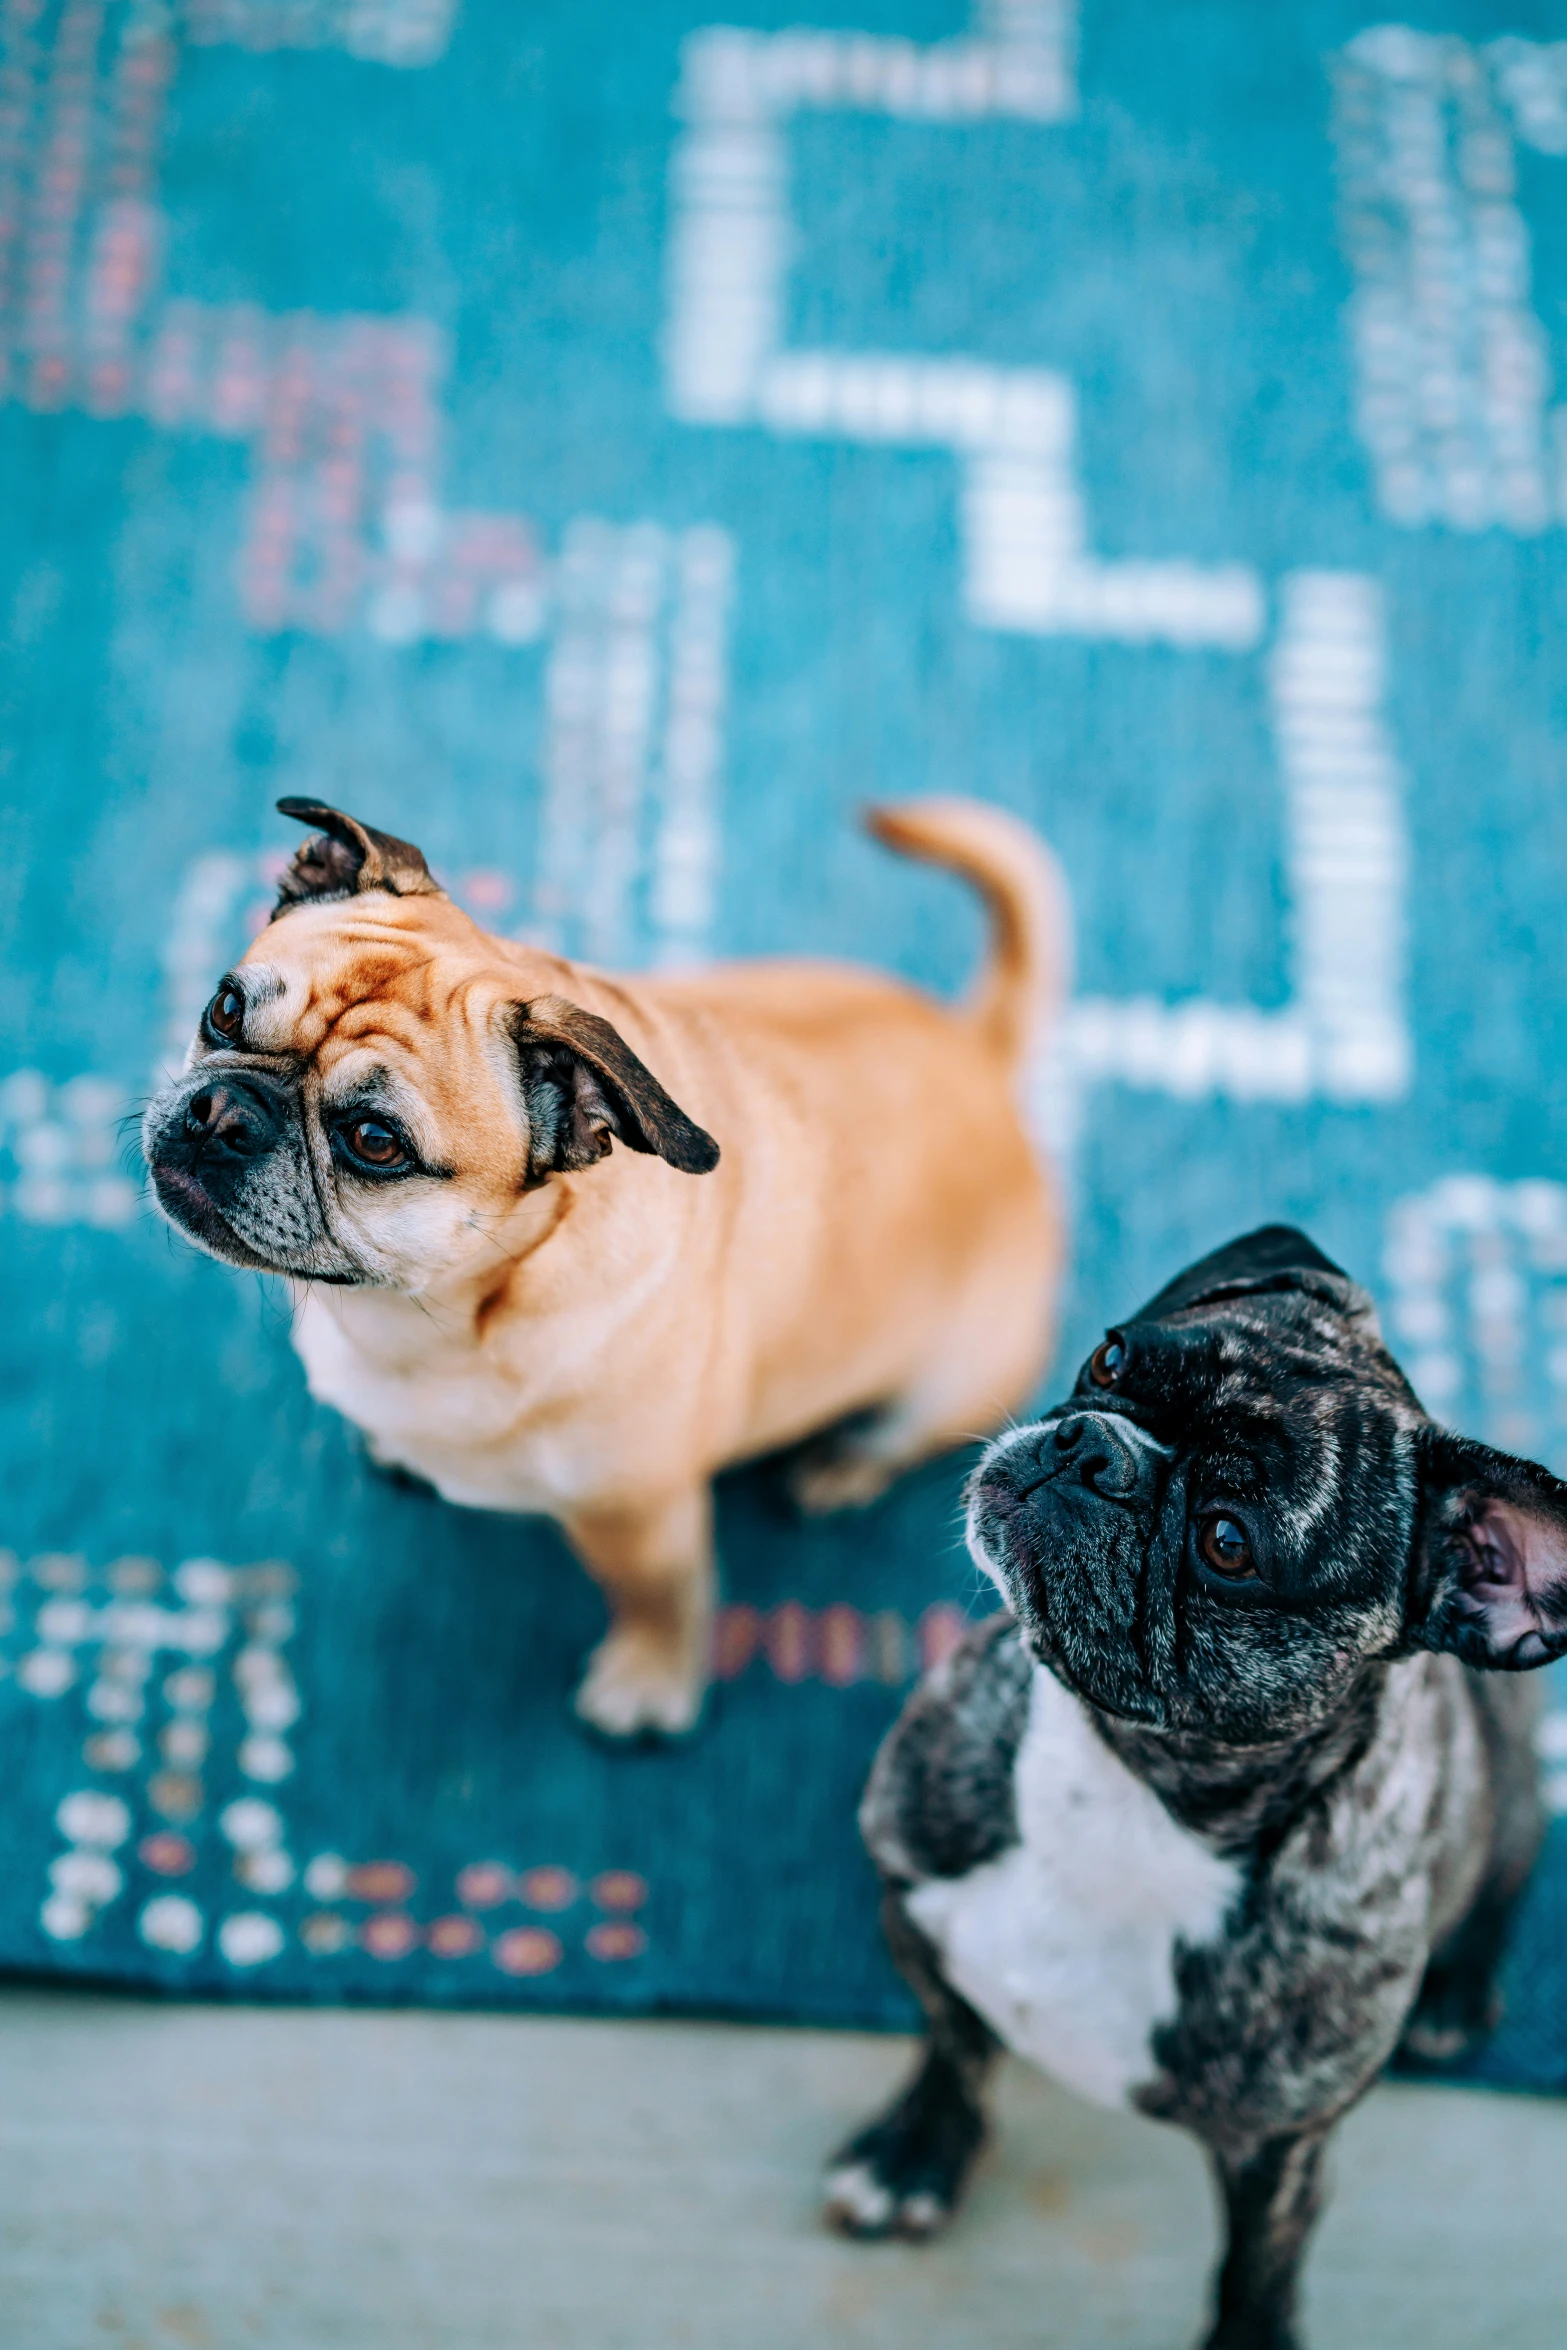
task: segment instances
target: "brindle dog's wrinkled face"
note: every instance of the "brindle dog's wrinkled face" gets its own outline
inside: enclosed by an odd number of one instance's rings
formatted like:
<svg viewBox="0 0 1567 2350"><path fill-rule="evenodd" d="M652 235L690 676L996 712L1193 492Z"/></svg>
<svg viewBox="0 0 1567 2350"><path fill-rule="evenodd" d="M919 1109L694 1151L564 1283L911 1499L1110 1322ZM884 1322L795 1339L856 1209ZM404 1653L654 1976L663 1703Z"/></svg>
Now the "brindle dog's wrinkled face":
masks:
<svg viewBox="0 0 1567 2350"><path fill-rule="evenodd" d="M302 848L284 879L273 922L211 996L184 1074L155 1098L143 1124L143 1145L159 1205L184 1232L227 1262L342 1285L418 1288L483 1254L523 1195L557 1174L587 1170L617 1143L698 1173L717 1163L717 1145L679 1109L610 1024L553 991L517 999L518 971L441 892L415 848L314 803L289 801L282 810L326 828Z"/></svg>
<svg viewBox="0 0 1567 2350"><path fill-rule="evenodd" d="M1368 1658L1446 1647L1472 1665L1523 1670L1567 1651L1567 1488L1543 1469L1436 1429L1381 1342L1371 1301L1300 1233L1275 1226L1236 1242L1193 1267L1094 1349L1068 1401L992 1446L970 1482L969 1533L975 1556L997 1582L1035 1652L1083 1696L1120 1717L1235 1744L1260 1743L1308 1727L1336 1704Z"/></svg>

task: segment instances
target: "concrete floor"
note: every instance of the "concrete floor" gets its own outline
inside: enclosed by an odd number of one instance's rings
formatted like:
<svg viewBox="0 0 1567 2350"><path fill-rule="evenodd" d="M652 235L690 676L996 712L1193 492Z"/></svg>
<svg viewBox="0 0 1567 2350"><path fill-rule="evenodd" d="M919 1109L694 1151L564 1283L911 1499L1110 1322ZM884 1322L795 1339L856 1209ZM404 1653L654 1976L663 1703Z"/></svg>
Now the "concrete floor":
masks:
<svg viewBox="0 0 1567 2350"><path fill-rule="evenodd" d="M849 2246L817 2227L813 2187L824 2152L887 2091L906 2059L903 2044L859 2035L458 2016L165 2007L77 1994L0 1993L0 2344L7 2350L848 2350L1186 2350L1196 2334L1213 2231L1206 2181L1193 2148L1154 2124L1096 2112L1014 2066L1002 2085L998 2136L952 2236L932 2248ZM1558 2350L1567 2335L1567 2106L1411 2088L1381 2089L1343 2132L1335 2196L1313 2262L1309 2305L1315 2350Z"/></svg>

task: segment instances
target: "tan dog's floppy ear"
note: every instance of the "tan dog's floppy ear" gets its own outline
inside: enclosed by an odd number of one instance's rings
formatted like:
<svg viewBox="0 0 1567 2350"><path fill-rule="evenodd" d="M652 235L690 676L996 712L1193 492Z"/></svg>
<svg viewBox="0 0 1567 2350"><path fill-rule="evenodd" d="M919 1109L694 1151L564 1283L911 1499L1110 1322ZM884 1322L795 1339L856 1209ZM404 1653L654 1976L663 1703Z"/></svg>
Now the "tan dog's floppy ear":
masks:
<svg viewBox="0 0 1567 2350"><path fill-rule="evenodd" d="M304 842L281 880L273 919L298 904L380 890L399 896L442 894L417 847L364 825L335 809L309 799L289 797L275 803L283 815L320 827L322 831Z"/></svg>
<svg viewBox="0 0 1567 2350"><path fill-rule="evenodd" d="M706 1173L719 1163L719 1145L682 1111L608 1021L556 994L516 1006L515 1030L530 1130L529 1175L535 1181L554 1171L579 1172L607 1154L616 1138L635 1151L657 1155L682 1172Z"/></svg>

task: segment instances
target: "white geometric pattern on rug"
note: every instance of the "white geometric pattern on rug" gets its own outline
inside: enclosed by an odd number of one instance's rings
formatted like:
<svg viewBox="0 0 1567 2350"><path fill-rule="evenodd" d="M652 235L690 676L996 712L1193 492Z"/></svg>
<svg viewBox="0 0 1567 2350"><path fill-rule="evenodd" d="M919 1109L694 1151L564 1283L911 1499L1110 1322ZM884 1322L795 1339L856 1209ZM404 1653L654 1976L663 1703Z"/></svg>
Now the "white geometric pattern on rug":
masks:
<svg viewBox="0 0 1567 2350"><path fill-rule="evenodd" d="M1471 532L1496 527L1527 536L1567 521L1567 405L1554 404L1548 337L1533 302L1530 228L1519 201L1516 145L1567 158L1567 41L1548 45L1508 36L1479 46L1389 23L1357 35L1335 62L1334 130L1340 183L1341 239L1357 280L1348 322L1358 374L1357 427L1374 463L1378 503L1389 520L1408 529L1434 524Z"/></svg>
<svg viewBox="0 0 1567 2350"><path fill-rule="evenodd" d="M1268 632L1267 594L1248 565L1104 559L1092 553L1076 455L1076 390L1059 372L992 368L963 355L930 357L851 349L799 351L782 341L788 276L798 243L791 217L788 123L805 108L966 125L1004 118L1054 125L1076 113L1071 13L1054 6L980 8L972 37L929 47L849 32L760 34L710 27L687 39L676 106L685 126L674 148L665 361L670 413L687 423L951 453L958 470L965 611L976 627L1249 655ZM1406 1014L1403 780L1382 712L1387 632L1378 583L1353 573L1302 572L1281 580L1269 664L1270 698L1284 799L1291 1003L1274 1013L1206 1000L1092 999L1071 1007L1062 1044L1036 1079L1037 1122L1060 1154L1069 1154L1081 1084L1109 1080L1188 1098L1214 1093L1242 1100L1392 1101L1407 1092L1413 1072Z"/></svg>

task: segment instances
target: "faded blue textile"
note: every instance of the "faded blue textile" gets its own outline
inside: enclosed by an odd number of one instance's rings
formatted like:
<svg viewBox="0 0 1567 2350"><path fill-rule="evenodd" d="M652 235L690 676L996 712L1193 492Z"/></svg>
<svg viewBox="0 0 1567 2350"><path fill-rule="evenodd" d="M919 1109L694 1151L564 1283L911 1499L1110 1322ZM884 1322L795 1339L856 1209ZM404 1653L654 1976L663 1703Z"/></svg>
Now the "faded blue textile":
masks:
<svg viewBox="0 0 1567 2350"><path fill-rule="evenodd" d="M724 1487L719 1681L703 1728L677 1752L611 1751L573 1726L566 1700L600 1605L550 1529L457 1511L370 1474L350 1431L307 1401L276 1289L199 1259L140 1204L130 1119L270 902L286 792L326 798L419 843L461 900L490 925L629 968L793 948L856 955L951 991L978 949L979 921L956 883L897 864L855 829L866 798L968 790L1022 811L1057 848L1075 909L1077 982L1033 1105L1073 1205L1062 1366L1195 1254L1262 1220L1295 1220L1378 1293L1394 1344L1434 1412L1567 1468L1567 991L1560 944L1567 893L1567 7L1432 0L1406 25L1340 0L1083 0L865 0L715 23L689 1L0 0L0 611L5 621L0 1079L0 1456L7 1619L0 1637L0 1964L210 1991L903 2021L852 1819L868 1756L915 1672L984 1601L958 1541L957 1461L922 1471L867 1515L800 1527L758 1471ZM1560 1826L1515 1942L1509 2019L1480 2070L1518 2085L1567 2081L1567 1849ZM1547 1727L1547 1782L1567 1811L1567 1713Z"/></svg>

